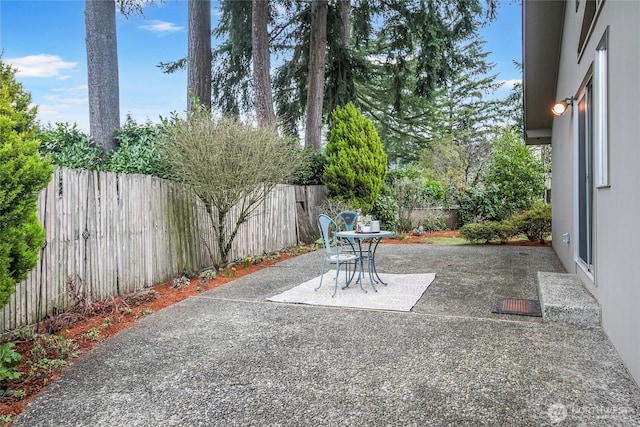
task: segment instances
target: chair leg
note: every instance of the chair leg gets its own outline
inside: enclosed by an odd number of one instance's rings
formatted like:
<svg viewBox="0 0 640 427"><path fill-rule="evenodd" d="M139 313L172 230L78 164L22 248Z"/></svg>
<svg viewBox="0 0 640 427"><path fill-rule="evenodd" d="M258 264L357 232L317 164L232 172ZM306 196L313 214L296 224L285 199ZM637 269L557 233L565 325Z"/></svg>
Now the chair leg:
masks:
<svg viewBox="0 0 640 427"><path fill-rule="evenodd" d="M347 278L347 274L345 275L347 282L346 281L347 285L346 284L345 288L349 287L355 275L357 268L357 262L354 262L353 265L353 271L351 272L349 271L349 267L350 263L348 264L345 270L347 273L350 272L350 277Z"/></svg>
<svg viewBox="0 0 640 427"><path fill-rule="evenodd" d="M322 285L325 268L326 262L326 258L323 260L321 272L320 279L320 284L313 290L318 291L321 287Z"/></svg>
<svg viewBox="0 0 640 427"><path fill-rule="evenodd" d="M336 262L336 274L334 280L334 291L332 297L332 298L336 296L338 286L338 282L340 267L340 263L338 262L340 261Z"/></svg>

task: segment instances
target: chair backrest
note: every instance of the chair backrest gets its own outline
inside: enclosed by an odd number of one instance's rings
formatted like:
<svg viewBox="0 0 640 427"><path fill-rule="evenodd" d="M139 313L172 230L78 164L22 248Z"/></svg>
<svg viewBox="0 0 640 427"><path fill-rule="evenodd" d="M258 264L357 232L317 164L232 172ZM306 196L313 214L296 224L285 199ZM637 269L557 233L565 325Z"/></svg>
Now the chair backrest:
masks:
<svg viewBox="0 0 640 427"><path fill-rule="evenodd" d="M354 211L342 211L337 215L336 220L344 223L345 229L347 231L353 231L357 220L358 213Z"/></svg>
<svg viewBox="0 0 640 427"><path fill-rule="evenodd" d="M324 214L318 215L317 223L320 234L323 241L323 245L325 250L325 254L331 254L336 252L336 247L331 243L336 241L333 239L331 233L339 230L338 226L332 218Z"/></svg>

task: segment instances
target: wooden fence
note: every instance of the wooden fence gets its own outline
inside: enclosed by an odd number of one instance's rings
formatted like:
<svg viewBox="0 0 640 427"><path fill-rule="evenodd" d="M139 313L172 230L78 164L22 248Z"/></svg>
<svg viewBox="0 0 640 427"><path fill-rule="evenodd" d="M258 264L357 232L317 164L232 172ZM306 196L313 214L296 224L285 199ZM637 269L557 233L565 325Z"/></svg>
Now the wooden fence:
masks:
<svg viewBox="0 0 640 427"><path fill-rule="evenodd" d="M195 271L211 266L219 257L209 218L202 203L191 191L173 182L148 176L62 169L56 170L48 187L41 192L38 203L38 215L46 231L46 242L40 254L38 264L25 280L16 287L16 291L0 317L0 328L5 331L36 323L46 316L69 307L74 301L70 294L70 285L87 298L97 300L166 282L186 269ZM254 215L241 227L230 253L230 259L271 252L298 244L295 188L282 185L276 187Z"/></svg>

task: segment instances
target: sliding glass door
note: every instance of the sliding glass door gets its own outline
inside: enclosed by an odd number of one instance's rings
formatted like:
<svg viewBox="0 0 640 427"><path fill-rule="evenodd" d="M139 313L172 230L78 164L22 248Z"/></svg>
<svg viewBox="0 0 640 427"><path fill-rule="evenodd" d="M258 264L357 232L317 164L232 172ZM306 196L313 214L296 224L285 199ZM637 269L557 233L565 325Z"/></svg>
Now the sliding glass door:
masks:
<svg viewBox="0 0 640 427"><path fill-rule="evenodd" d="M593 151L592 84L590 80L578 98L578 174L577 178L578 190L578 257L585 265L589 271L593 271L592 247L593 239Z"/></svg>

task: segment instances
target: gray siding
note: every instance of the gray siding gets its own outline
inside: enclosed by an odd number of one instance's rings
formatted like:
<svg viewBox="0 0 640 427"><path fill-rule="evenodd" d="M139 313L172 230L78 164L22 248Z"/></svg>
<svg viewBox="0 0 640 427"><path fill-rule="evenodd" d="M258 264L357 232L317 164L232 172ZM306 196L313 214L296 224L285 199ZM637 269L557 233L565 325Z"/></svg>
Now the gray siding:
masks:
<svg viewBox="0 0 640 427"><path fill-rule="evenodd" d="M554 120L552 134L553 156L553 246L568 272L578 273L601 304L603 327L637 382L640 383L640 276L640 228L638 222L640 207L640 2L608 0L603 5L579 64L577 58L577 49L584 4L580 1L580 9L575 13L575 2L567 2L556 98L561 99L577 93L593 62L596 47L608 26L609 30L608 56L609 60L609 188L594 189L594 275L587 274L575 260L576 227L575 220L575 149L574 120L570 111ZM567 244L561 240L564 233L571 233L571 243Z"/></svg>

